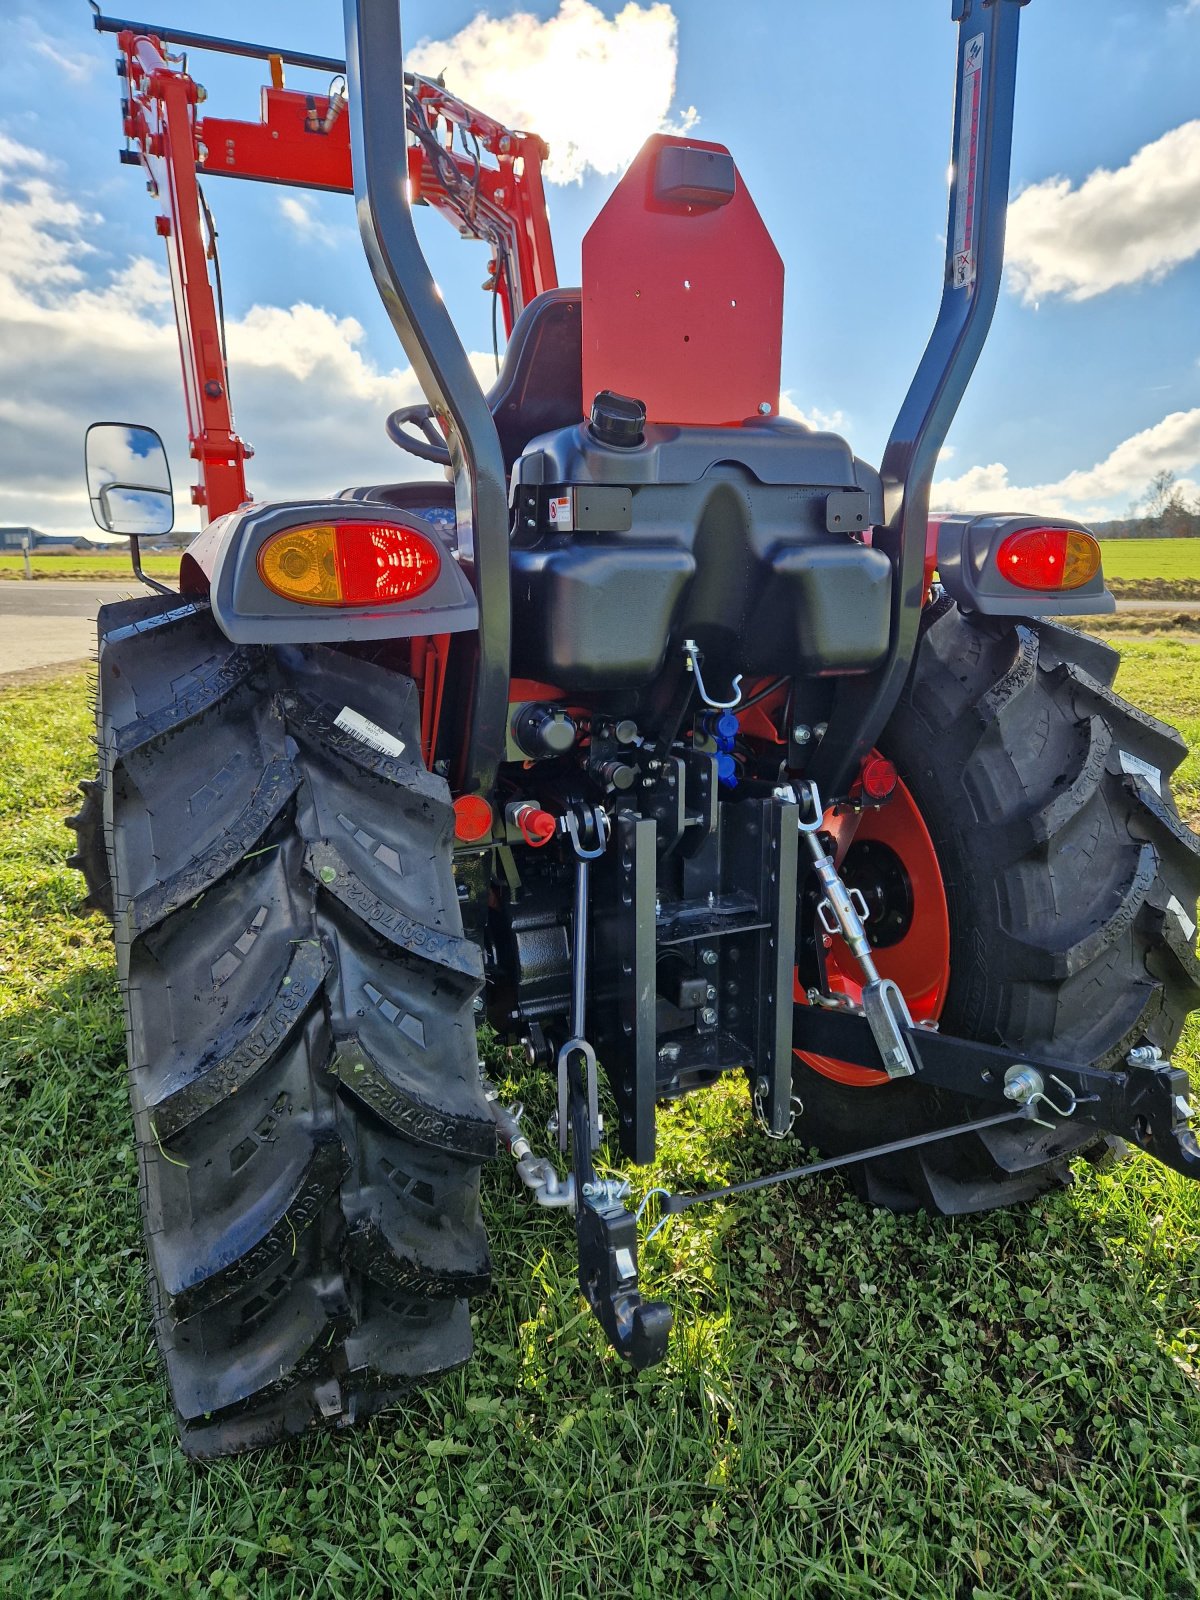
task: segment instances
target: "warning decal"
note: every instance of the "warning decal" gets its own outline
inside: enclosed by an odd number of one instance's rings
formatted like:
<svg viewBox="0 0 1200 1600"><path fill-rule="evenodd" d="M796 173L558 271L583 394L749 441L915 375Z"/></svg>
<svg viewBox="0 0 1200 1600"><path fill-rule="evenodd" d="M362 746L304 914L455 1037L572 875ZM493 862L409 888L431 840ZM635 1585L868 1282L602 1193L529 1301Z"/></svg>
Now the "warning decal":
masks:
<svg viewBox="0 0 1200 1600"><path fill-rule="evenodd" d="M952 274L954 288L963 288L973 284L976 274L976 250L978 170L984 36L981 32L967 41L964 51L960 104L961 114L955 162L955 174L957 187L954 224Z"/></svg>
<svg viewBox="0 0 1200 1600"><path fill-rule="evenodd" d="M565 495L550 497L548 504L549 510L549 521L552 527L560 531L573 531L572 497L569 493Z"/></svg>

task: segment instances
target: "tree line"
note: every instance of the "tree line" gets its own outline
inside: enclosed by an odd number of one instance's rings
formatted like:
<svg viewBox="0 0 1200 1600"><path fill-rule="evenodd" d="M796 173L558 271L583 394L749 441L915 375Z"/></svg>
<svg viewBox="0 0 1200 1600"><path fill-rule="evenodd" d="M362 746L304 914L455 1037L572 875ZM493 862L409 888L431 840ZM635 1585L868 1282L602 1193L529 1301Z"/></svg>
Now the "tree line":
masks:
<svg viewBox="0 0 1200 1600"><path fill-rule="evenodd" d="M1131 503L1126 517L1095 525L1095 532L1107 538L1200 537L1200 494L1189 497L1172 470L1162 470L1154 476L1143 495Z"/></svg>

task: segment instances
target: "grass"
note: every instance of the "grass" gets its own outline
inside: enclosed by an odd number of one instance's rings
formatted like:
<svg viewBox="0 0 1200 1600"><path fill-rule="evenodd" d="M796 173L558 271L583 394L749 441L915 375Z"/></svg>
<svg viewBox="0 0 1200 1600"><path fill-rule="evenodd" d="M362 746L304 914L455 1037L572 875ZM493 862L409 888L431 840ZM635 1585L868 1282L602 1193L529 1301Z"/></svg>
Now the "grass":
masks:
<svg viewBox="0 0 1200 1600"><path fill-rule="evenodd" d="M106 578L124 580L130 578L131 570L129 551L122 549L112 554L98 554L33 555L29 558L34 580ZM145 553L142 559L143 569L152 575L175 576L179 569L179 553L167 554ZM25 575L24 556L5 554L0 556L0 580L23 580Z"/></svg>
<svg viewBox="0 0 1200 1600"><path fill-rule="evenodd" d="M764 1193L677 1219L644 1250L645 1290L674 1302L677 1324L665 1366L637 1378L608 1354L574 1287L570 1220L529 1207L500 1163L484 1179L497 1288L476 1309L476 1361L363 1431L315 1438L258 1458L190 1469L179 1456L147 1321L118 1004L105 928L77 914L78 880L64 865L63 815L90 763L86 682L80 677L1 698L0 1019L0 1594L28 1597L471 1597L713 1596L728 1600L1193 1600L1200 1591L1200 1187L1142 1159L1101 1174L1084 1167L1072 1190L1024 1211L950 1221L870 1212L833 1180ZM661 1117L659 1163L634 1179L690 1188L796 1159L754 1132L743 1091L734 1083L685 1101ZM1124 691L1200 732L1200 648L1138 641L1125 645ZM492 1055L537 1128L551 1110L551 1085ZM1200 1067L1196 1018L1180 1058ZM1184 782L1196 804L1200 778L1193 753Z"/></svg>
<svg viewBox="0 0 1200 1600"><path fill-rule="evenodd" d="M1106 579L1116 579L1124 582L1160 578L1170 582L1193 581L1200 582L1200 538L1163 538L1141 540L1131 539L1102 541L1103 566Z"/></svg>

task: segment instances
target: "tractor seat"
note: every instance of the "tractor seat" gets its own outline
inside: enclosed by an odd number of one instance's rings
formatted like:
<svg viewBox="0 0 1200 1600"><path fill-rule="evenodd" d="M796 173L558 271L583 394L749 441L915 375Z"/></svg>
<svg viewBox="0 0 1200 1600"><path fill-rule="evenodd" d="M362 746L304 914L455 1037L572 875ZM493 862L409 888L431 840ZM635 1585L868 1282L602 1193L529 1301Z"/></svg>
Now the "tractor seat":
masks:
<svg viewBox="0 0 1200 1600"><path fill-rule="evenodd" d="M498 376L486 396L496 424L507 471L535 436L579 422L584 416L582 378L581 290L560 287L538 295L524 308L513 326Z"/></svg>

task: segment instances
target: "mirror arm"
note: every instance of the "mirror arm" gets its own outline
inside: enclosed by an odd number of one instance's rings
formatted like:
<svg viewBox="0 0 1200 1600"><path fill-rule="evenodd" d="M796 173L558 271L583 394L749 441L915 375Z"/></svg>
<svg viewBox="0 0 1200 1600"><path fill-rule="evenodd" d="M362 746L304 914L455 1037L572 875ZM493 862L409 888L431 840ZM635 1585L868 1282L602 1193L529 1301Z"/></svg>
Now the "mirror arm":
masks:
<svg viewBox="0 0 1200 1600"><path fill-rule="evenodd" d="M127 535L130 545L131 562L134 574L137 579L151 589L161 594L169 596L177 596L179 591L161 583L147 574L142 568L140 552L140 535Z"/></svg>

